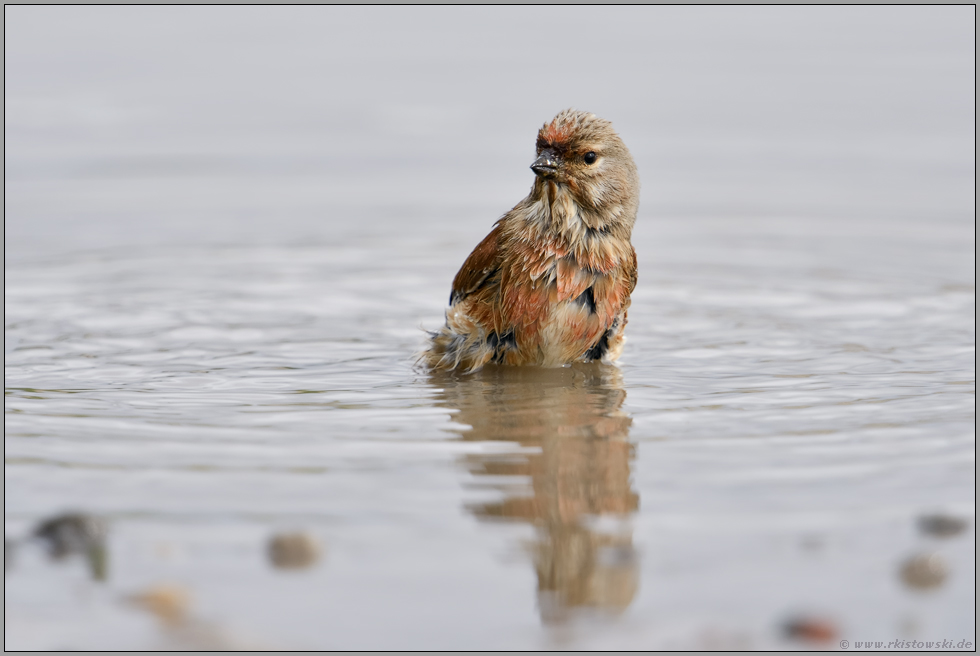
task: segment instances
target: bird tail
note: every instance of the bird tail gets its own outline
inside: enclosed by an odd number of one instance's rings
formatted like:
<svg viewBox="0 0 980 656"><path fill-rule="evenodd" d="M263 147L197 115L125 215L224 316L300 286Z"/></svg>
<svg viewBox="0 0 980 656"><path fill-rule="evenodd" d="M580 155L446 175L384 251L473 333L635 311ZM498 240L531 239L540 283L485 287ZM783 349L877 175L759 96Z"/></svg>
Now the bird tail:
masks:
<svg viewBox="0 0 980 656"><path fill-rule="evenodd" d="M471 373L480 369L491 360L494 354L494 347L489 343L485 330L462 311L451 307L446 313L446 324L438 330L428 332L430 340L429 347L418 356L418 363L430 371L442 371L459 370L463 373Z"/></svg>

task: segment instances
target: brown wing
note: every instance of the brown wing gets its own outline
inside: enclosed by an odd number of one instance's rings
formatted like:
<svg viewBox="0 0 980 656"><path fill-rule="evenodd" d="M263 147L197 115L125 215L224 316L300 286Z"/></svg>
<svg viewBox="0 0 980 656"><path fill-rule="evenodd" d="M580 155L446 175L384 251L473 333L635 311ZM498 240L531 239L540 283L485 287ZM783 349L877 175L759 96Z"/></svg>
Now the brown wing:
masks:
<svg viewBox="0 0 980 656"><path fill-rule="evenodd" d="M499 222L493 229L470 254L454 278L450 298L450 305L457 303L487 284L499 273L500 265L500 254L499 241L501 233L501 228Z"/></svg>
<svg viewBox="0 0 980 656"><path fill-rule="evenodd" d="M626 263L625 270L628 275L629 280L628 289L628 294L631 294L634 290L638 280L637 269L638 269L635 248L630 244L630 257L628 262Z"/></svg>

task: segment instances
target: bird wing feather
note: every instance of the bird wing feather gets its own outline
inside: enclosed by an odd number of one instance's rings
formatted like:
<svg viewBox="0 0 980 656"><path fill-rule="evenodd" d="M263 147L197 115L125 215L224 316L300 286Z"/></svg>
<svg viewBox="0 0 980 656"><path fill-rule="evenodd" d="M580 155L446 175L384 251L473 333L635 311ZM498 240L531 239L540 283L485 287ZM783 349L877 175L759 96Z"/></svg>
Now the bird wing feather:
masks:
<svg viewBox="0 0 980 656"><path fill-rule="evenodd" d="M501 253L500 248L501 227L499 222L493 229L470 254L454 278L450 298L450 305L456 304L484 286L492 276L500 270Z"/></svg>
<svg viewBox="0 0 980 656"><path fill-rule="evenodd" d="M629 277L628 294L631 294L634 290L636 286L638 278L637 272L638 270L635 248L630 243L629 258L626 267L626 271Z"/></svg>

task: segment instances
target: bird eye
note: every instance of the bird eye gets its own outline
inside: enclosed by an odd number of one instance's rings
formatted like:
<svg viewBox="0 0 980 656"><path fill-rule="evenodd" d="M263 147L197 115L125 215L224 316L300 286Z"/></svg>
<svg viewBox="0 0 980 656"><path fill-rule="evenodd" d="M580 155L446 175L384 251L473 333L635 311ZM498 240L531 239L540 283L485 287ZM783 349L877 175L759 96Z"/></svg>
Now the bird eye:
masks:
<svg viewBox="0 0 980 656"><path fill-rule="evenodd" d="M586 164L591 165L595 163L597 159L597 156L595 152L590 151L584 155L584 160Z"/></svg>

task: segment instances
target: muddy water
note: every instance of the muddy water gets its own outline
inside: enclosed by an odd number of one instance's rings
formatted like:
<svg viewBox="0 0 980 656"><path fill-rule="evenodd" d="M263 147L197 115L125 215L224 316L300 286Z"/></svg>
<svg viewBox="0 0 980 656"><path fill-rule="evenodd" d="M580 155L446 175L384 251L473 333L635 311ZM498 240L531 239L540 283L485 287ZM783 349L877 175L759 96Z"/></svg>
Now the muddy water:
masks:
<svg viewBox="0 0 980 656"><path fill-rule="evenodd" d="M566 10L304 10L133 10L18 7L7 11L5 295L5 496L7 648L735 648L836 645L839 640L975 639L975 285L973 202L973 8L955 8ZM412 368L424 327L438 324L455 269L501 213L527 193L534 129L567 104L588 108L613 120L638 159L645 188L635 238L640 270L622 363L547 370L493 369L469 377L431 376ZM533 64L542 20L566 33L612 35L576 69L543 78ZM71 510L105 522L102 548L53 558L44 539L28 539L41 523ZM610 85L602 93L578 83L589 75Z"/></svg>

